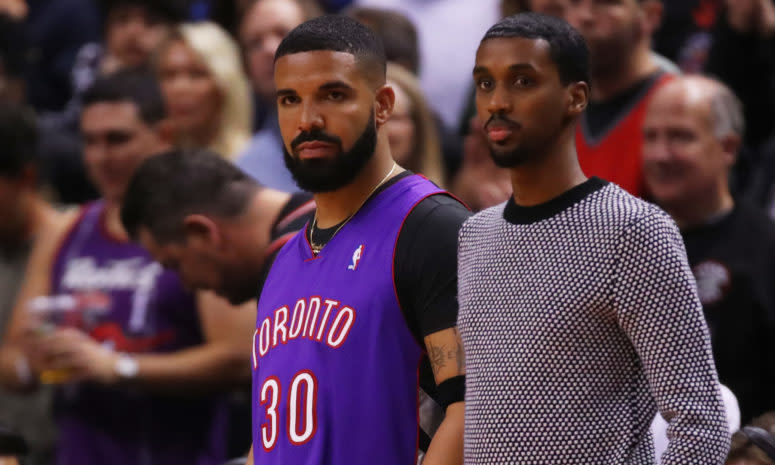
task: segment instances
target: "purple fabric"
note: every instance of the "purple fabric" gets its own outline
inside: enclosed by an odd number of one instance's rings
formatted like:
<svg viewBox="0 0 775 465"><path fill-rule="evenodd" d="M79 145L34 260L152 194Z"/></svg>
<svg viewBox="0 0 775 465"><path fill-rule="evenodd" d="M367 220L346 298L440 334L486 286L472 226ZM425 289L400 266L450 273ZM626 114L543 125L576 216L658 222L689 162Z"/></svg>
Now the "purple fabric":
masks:
<svg viewBox="0 0 775 465"><path fill-rule="evenodd" d="M313 256L303 231L293 237L278 254L259 299L253 361L253 439L255 463L263 465L415 464L417 451L418 367L421 349L409 330L396 297L393 281L393 264L395 243L404 220L414 206L425 197L442 191L421 176L409 176L388 187L365 205L331 240L317 257Z"/></svg>
<svg viewBox="0 0 775 465"><path fill-rule="evenodd" d="M58 324L76 326L87 332L95 339L117 351L133 353L170 352L201 344L203 340L193 295L184 290L176 274L164 270L138 245L110 237L103 227L103 204L99 202L86 207L82 217L63 243L54 263L52 273L52 295L73 295L80 303L78 312L65 312L58 319ZM62 385L56 396L55 415L59 429L56 465L192 465L217 465L225 460L225 438L226 416L225 405L218 397L196 397L189 394L158 396L135 389L106 387L84 383Z"/></svg>

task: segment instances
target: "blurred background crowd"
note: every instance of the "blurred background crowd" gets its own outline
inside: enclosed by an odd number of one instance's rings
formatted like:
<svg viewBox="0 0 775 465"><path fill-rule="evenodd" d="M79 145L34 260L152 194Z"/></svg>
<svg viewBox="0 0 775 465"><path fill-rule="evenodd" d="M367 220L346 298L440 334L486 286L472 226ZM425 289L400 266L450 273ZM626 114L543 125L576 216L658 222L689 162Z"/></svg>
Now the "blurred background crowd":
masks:
<svg viewBox="0 0 775 465"><path fill-rule="evenodd" d="M25 275L33 245L47 236L71 208L99 200L118 203L138 160L161 148L207 148L228 159L265 186L294 195L298 189L283 163L283 145L276 119L273 74L273 54L285 34L305 20L324 13L348 14L374 29L383 40L389 62L387 79L396 91L396 109L386 128L395 161L454 193L475 211L504 202L512 192L508 172L493 165L481 123L474 118L472 68L479 41L488 27L504 16L529 10L563 17L583 34L591 50L592 100L576 134L579 157L586 174L607 179L667 210L680 226L710 330L720 381L729 388L739 417L731 422L735 428L752 422L775 433L775 392L775 188L775 2L769 0L247 0L0 0L0 385L0 423L22 434L29 445L27 464L53 464L62 417L61 392L52 401L52 382L39 383L34 364L21 363L26 345L14 322L35 296L54 294L56 283L35 287ZM185 417L187 422L222 423L222 458L243 455L250 445L249 373L236 369L190 378L225 399L224 417ZM226 322L216 326L203 308L210 301L199 298L199 318L172 318L170 323L199 334L187 347L221 343ZM775 464L740 433L736 433L728 464ZM249 339L219 359L231 367L249 363ZM706 77L696 85L662 87L680 73ZM98 111L105 102L130 104L127 111ZM143 417L149 423L176 412L160 409ZM254 326L250 316L229 324L248 323L247 340ZM119 399L131 405L133 393ZM90 382L109 384L97 375Z"/></svg>

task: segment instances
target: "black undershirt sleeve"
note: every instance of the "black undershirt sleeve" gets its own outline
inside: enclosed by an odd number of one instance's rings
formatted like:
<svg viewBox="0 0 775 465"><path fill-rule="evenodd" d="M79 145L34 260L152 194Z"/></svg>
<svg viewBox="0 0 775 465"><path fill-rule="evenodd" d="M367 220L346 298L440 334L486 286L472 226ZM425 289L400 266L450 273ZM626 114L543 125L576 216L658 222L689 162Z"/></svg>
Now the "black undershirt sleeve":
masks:
<svg viewBox="0 0 775 465"><path fill-rule="evenodd" d="M394 276L399 302L409 327L416 339L424 347L423 338L430 334L456 325L458 309L457 296L457 241L459 229L471 213L463 204L446 194L432 195L421 201L409 214L401 230L397 241L394 265Z"/></svg>
<svg viewBox="0 0 775 465"><path fill-rule="evenodd" d="M286 224L280 225L289 215L314 199L311 194L304 192L299 192L291 195L287 203L284 205L273 224L270 233L270 242L269 247L274 249L270 255L266 257L262 271L258 289L256 296L260 297L264 283L268 275L274 261L281 248L281 244L275 242L279 240L290 233L294 233L302 229L306 224L312 220L315 210L311 209L302 215L298 216Z"/></svg>

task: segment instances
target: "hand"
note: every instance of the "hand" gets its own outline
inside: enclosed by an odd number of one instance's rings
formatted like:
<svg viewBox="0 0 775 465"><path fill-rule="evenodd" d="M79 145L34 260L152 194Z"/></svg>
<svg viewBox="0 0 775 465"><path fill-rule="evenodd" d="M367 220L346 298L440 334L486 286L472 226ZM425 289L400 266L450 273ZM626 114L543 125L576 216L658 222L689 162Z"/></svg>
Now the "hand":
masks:
<svg viewBox="0 0 775 465"><path fill-rule="evenodd" d="M113 384L118 381L118 375L114 369L119 355L109 349L104 347L81 331L71 328L55 329L51 334L40 336L38 341L41 364L46 370L66 371L69 375L68 381L91 381L107 385Z"/></svg>

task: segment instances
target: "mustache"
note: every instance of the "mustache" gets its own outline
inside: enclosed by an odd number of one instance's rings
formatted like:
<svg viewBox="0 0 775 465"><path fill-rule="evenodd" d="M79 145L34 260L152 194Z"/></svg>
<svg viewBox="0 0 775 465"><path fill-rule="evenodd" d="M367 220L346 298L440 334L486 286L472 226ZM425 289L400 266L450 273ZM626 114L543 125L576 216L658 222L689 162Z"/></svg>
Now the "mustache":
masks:
<svg viewBox="0 0 775 465"><path fill-rule="evenodd" d="M499 122L513 127L520 127L521 125L509 119L503 115L498 113L494 113L488 120L485 124L484 127L485 130L493 123Z"/></svg>
<svg viewBox="0 0 775 465"><path fill-rule="evenodd" d="M291 149L295 151L299 145L305 142L311 142L316 141L337 144L341 149L341 139L338 137L327 133L321 130L317 129L312 131L306 131L302 132L291 141Z"/></svg>

